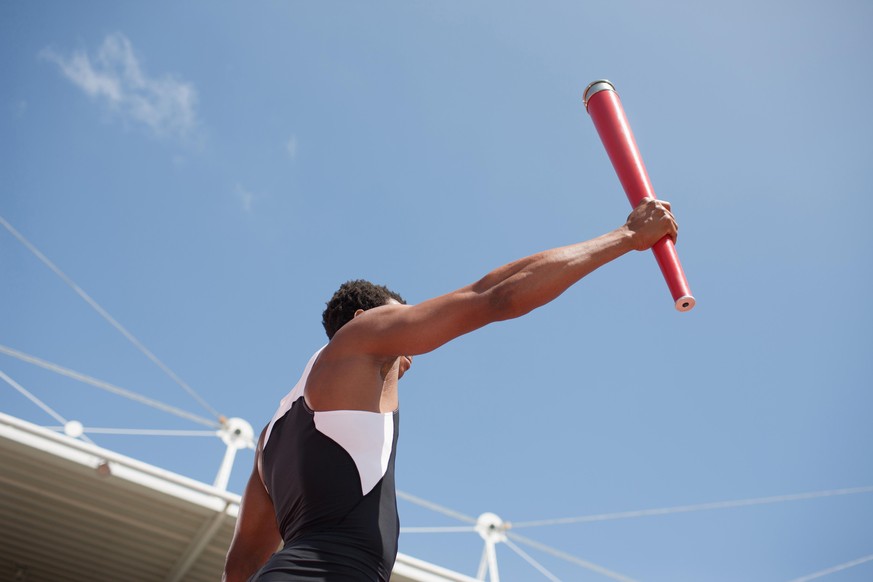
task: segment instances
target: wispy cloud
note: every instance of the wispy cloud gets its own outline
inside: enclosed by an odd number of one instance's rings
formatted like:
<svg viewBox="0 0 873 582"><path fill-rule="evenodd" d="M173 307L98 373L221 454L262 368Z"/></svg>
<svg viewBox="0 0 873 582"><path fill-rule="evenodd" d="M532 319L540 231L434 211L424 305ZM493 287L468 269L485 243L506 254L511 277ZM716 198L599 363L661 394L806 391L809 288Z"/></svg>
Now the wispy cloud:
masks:
<svg viewBox="0 0 873 582"><path fill-rule="evenodd" d="M185 136L196 126L197 93L193 84L181 81L169 75L154 77L147 75L135 53L129 39L120 32L106 36L96 55L91 56L85 52L78 51L66 56L50 48L46 48L40 53L42 57L57 64L64 76L90 96L106 104L112 111L149 127L155 134Z"/></svg>
<svg viewBox="0 0 873 582"><path fill-rule="evenodd" d="M240 184L237 184L235 190L237 196L241 202L244 211L248 213L252 212L252 206L254 199L254 194L249 190L245 188Z"/></svg>
<svg viewBox="0 0 873 582"><path fill-rule="evenodd" d="M291 159L295 159L297 154L298 149L298 145L297 138L292 135L286 143L285 149L287 153Z"/></svg>

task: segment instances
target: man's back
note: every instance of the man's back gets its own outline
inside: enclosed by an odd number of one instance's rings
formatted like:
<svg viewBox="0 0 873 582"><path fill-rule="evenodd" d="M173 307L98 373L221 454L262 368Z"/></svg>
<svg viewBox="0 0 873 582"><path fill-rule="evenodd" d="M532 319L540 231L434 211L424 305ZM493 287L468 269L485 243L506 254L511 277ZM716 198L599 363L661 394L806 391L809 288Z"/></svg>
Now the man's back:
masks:
<svg viewBox="0 0 873 582"><path fill-rule="evenodd" d="M257 580L286 579L321 580L388 580L396 554L399 531L394 484L394 465L398 432L399 412L380 413L354 410L313 411L303 398L303 390L316 353L298 384L282 402L266 431L261 449L261 476L272 501L284 548L273 556L259 573Z"/></svg>

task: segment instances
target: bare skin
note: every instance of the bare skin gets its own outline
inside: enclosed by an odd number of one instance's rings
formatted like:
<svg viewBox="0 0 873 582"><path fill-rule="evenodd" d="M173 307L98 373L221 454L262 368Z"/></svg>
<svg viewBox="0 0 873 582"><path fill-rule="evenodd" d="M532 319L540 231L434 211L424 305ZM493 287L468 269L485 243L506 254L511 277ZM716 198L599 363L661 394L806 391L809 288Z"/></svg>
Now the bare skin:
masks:
<svg viewBox="0 0 873 582"><path fill-rule="evenodd" d="M589 273L631 251L648 249L666 235L676 241L678 228L669 203L646 198L634 209L623 226L592 240L538 253L500 267L473 284L416 305L402 305L395 301L367 311L359 310L353 319L339 330L321 353L311 370L304 393L307 404L315 411L350 410L390 412L398 408L397 382L411 366L413 356L429 352L456 338L493 322L519 317L553 300ZM228 554L223 582L244 582L265 562L281 541L271 501L260 475L261 442L260 441L254 469L243 497L234 537Z"/></svg>

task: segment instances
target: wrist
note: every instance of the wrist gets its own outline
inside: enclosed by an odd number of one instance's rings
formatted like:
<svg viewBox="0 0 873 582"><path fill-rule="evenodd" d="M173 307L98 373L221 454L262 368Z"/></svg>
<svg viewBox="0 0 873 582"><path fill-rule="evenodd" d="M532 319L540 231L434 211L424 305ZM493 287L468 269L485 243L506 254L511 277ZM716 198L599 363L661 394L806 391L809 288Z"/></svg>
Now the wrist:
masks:
<svg viewBox="0 0 873 582"><path fill-rule="evenodd" d="M635 240L635 233L626 224L614 230L611 234L615 236L617 245L621 248L623 252L628 252L632 250L637 250L637 246Z"/></svg>

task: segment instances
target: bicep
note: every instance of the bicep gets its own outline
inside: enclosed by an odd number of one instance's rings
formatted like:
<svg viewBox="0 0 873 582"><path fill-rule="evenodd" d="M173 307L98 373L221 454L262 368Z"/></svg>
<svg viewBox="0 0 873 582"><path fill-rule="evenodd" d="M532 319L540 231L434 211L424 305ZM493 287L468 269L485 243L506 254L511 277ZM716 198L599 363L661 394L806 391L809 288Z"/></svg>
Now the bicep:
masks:
<svg viewBox="0 0 873 582"><path fill-rule="evenodd" d="M260 545L267 545L272 546L271 552L278 545L280 538L276 521L273 503L263 484L256 468L250 477L241 502L236 530L239 535Z"/></svg>

